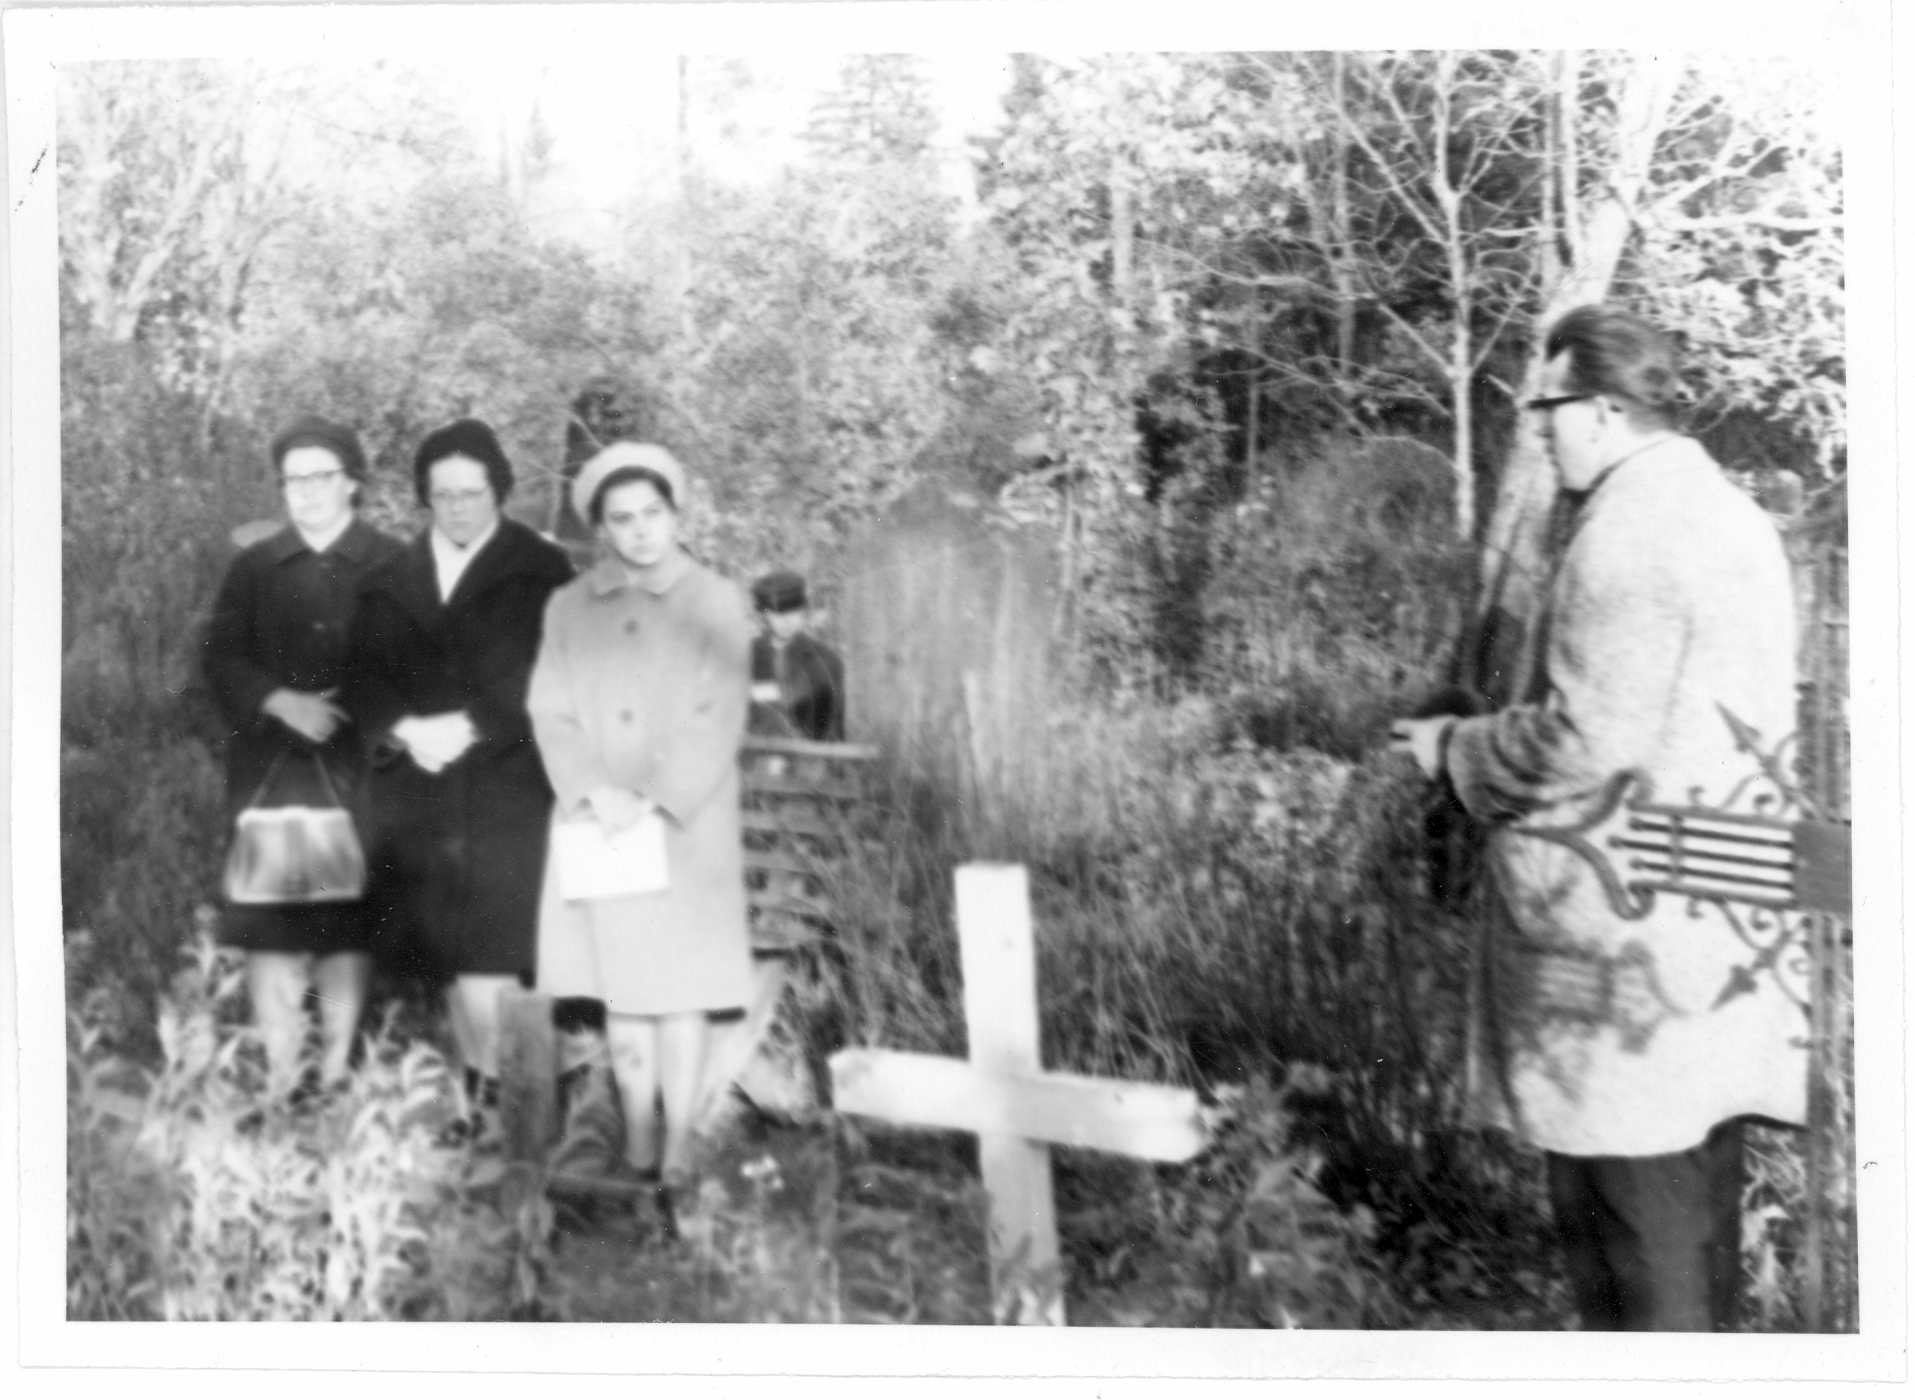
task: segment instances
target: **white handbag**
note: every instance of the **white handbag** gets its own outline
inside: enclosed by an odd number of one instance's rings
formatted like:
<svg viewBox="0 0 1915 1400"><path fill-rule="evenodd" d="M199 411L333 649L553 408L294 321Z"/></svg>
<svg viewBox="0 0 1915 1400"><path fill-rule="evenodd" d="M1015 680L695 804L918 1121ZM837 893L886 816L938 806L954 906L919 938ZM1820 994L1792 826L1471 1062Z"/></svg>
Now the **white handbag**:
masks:
<svg viewBox="0 0 1915 1400"><path fill-rule="evenodd" d="M327 768L317 753L312 754L330 805L259 806L285 758L283 751L274 761L248 805L238 815L221 886L226 899L235 905L269 905L347 902L363 898L367 880L367 862L350 815L340 801Z"/></svg>
<svg viewBox="0 0 1915 1400"><path fill-rule="evenodd" d="M568 820L555 815L552 825L552 853L561 897L568 901L583 901L659 892L669 887L664 818L655 808L630 827L612 834L596 819Z"/></svg>

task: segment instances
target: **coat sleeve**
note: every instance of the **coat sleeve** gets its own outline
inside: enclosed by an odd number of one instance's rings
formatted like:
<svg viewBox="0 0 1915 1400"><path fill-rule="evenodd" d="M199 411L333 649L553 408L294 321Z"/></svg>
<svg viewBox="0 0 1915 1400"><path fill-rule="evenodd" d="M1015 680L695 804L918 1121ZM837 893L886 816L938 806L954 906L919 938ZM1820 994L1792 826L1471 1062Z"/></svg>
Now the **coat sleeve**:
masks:
<svg viewBox="0 0 1915 1400"><path fill-rule="evenodd" d="M521 595L514 599L501 628L488 644L504 657L504 664L487 668L468 699L468 714L479 735L477 752L496 753L535 737L527 708L531 676L540 648L545 618L556 590L570 578L569 565L562 564L547 571L527 575L515 584Z"/></svg>
<svg viewBox="0 0 1915 1400"><path fill-rule="evenodd" d="M831 742L843 742L845 738L845 714L846 704L844 663L836 650L821 645L820 649L825 662L830 686L830 696L828 718L824 727L824 738Z"/></svg>
<svg viewBox="0 0 1915 1400"><path fill-rule="evenodd" d="M407 701L394 678L395 658L390 655L391 640L383 614L387 611L376 592L362 591L357 597L349 626L341 702L353 721L354 730L368 755L376 764L388 764L403 756L404 750L391 736L392 727L408 713Z"/></svg>
<svg viewBox="0 0 1915 1400"><path fill-rule="evenodd" d="M561 812L574 815L595 787L616 782L601 759L581 720L581 696L577 688L569 632L564 622L561 596L554 594L547 604L541 642L531 674L527 703L530 726Z"/></svg>
<svg viewBox="0 0 1915 1400"><path fill-rule="evenodd" d="M265 733L272 722L259 709L265 698L282 684L255 656L255 622L259 599L259 571L256 557L244 553L233 561L218 593L202 643L202 667L214 700L237 732Z"/></svg>
<svg viewBox="0 0 1915 1400"><path fill-rule="evenodd" d="M668 816L683 824L721 790L726 779L735 772L749 705L752 640L756 631L748 603L740 590L727 582L704 607L704 640L695 687L695 697L686 724L662 749L643 790Z"/></svg>
<svg viewBox="0 0 1915 1400"><path fill-rule="evenodd" d="M1644 764L1654 753L1677 700L1695 613L1693 580L1678 542L1653 538L1654 531L1619 541L1589 540L1582 559L1567 561L1552 612L1546 661L1549 687L1542 701L1459 721L1448 738L1446 767L1456 793L1471 814L1482 820L1514 820L1536 809L1593 793L1616 771Z"/></svg>

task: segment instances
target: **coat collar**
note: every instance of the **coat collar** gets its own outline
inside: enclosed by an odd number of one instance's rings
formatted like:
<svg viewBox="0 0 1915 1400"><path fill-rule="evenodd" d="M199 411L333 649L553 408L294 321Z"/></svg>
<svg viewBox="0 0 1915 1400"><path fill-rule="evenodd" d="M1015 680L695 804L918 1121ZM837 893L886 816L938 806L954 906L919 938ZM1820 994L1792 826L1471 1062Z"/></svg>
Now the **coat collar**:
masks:
<svg viewBox="0 0 1915 1400"><path fill-rule="evenodd" d="M1592 501L1607 488L1611 497L1625 493L1633 483L1665 476L1673 472L1713 468L1714 462L1694 439L1680 434L1673 434L1665 438L1656 439L1636 448L1605 469L1583 494L1584 501Z"/></svg>
<svg viewBox="0 0 1915 1400"><path fill-rule="evenodd" d="M602 597L627 587L640 587L656 596L664 596L694 568L694 562L682 548L675 547L671 555L656 572L653 578L642 583L636 580L619 560L608 552L603 552L593 566L589 575L594 596Z"/></svg>
<svg viewBox="0 0 1915 1400"><path fill-rule="evenodd" d="M381 571L371 588L389 593L423 625L433 626L503 580L520 574L551 578L560 583L570 576L570 566L561 550L543 540L534 530L510 518L501 518L497 531L467 566L450 598L441 603L429 529L419 532L390 568Z"/></svg>
<svg viewBox="0 0 1915 1400"><path fill-rule="evenodd" d="M370 559L378 534L356 514L341 534L327 550L357 563L364 563ZM264 542L271 563L277 566L309 550L307 543L296 527L288 523Z"/></svg>

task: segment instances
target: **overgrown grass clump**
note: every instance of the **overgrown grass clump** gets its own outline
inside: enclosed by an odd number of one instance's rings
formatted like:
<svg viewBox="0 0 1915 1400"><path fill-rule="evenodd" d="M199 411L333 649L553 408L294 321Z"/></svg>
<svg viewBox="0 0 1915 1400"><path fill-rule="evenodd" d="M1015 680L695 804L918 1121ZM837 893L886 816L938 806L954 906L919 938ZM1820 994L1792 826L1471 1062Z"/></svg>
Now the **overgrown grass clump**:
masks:
<svg viewBox="0 0 1915 1400"><path fill-rule="evenodd" d="M1016 860L1031 871L1044 1061L1051 1068L1198 1086L1212 1107L1214 1146L1190 1165L1163 1167L1059 1150L1056 1179L1069 1316L1082 1324L1550 1328L1567 1322L1533 1153L1467 1126L1462 1068L1473 926L1430 901L1422 876L1423 784L1381 749L1388 723L1440 680L1469 568L1411 466L1350 458L1269 481L1218 531L1200 609L1205 642L1169 672L1152 657L1152 615L1101 617L1096 665L1053 644L1060 617L1045 541L957 514L892 529L842 561L834 635L851 661L852 733L881 749L858 843L836 891L836 935L794 979L785 1025L814 1068L843 1044L966 1053L951 876L968 859ZM213 725L191 686L191 628L147 610L211 588L217 568L187 551L134 559L109 591L87 565L69 579L62 807L69 991L69 1314L75 1317L333 1317L985 1322L995 1317L972 1144L820 1118L784 1128L747 1121L715 1148L698 1227L672 1246L642 1211L580 1221L548 1202L535 1171L474 1163L440 1138L459 1105L428 1002L398 987L347 1093L312 1110L270 1102L231 967L203 919L182 972L177 940L213 887L225 833ZM1750 1194L1751 1323L1791 1327L1802 1186L1789 1141L1766 1141Z"/></svg>

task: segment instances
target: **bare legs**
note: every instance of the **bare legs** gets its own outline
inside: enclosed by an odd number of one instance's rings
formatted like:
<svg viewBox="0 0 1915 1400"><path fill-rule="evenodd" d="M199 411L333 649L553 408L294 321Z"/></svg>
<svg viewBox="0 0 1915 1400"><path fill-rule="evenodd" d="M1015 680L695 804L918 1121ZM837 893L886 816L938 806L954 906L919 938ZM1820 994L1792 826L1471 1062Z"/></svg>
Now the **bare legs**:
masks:
<svg viewBox="0 0 1915 1400"><path fill-rule="evenodd" d="M496 1078L499 1072L500 994L506 987L519 985L517 976L462 974L445 992L447 1010L454 1041L463 1065L486 1078Z"/></svg>
<svg viewBox="0 0 1915 1400"><path fill-rule="evenodd" d="M626 1159L642 1171L656 1165L667 1180L687 1174L690 1166L691 1118L703 1066L707 1019L703 1010L655 1017L608 1014L607 1027L617 1085L626 1121ZM661 1153L655 1104L662 1097L664 1130Z"/></svg>
<svg viewBox="0 0 1915 1400"><path fill-rule="evenodd" d="M310 959L307 955L271 952L249 952L246 965L247 985L255 1022L266 1050L269 1091L277 1098L293 1090L298 1080L300 1056L306 1033L304 1003Z"/></svg>
<svg viewBox="0 0 1915 1400"><path fill-rule="evenodd" d="M629 1164L640 1171L649 1171L659 1166L660 1140L657 1106L659 1080L657 1018L607 1014L607 1032L615 1082L625 1122L625 1155Z"/></svg>
<svg viewBox="0 0 1915 1400"><path fill-rule="evenodd" d="M268 1056L269 1082L275 1095L290 1092L298 1080L300 1056L307 1032L304 1001L309 985L315 989L320 1008L323 1083L346 1077L353 1040L365 1003L370 974L370 956L362 952L344 952L315 960L308 954L251 951L247 956L247 984L255 1019Z"/></svg>
<svg viewBox="0 0 1915 1400"><path fill-rule="evenodd" d="M366 1002L371 976L372 956L361 952L345 952L318 959L313 970L322 1032L322 1074L324 1083L333 1083L346 1077L354 1038Z"/></svg>

